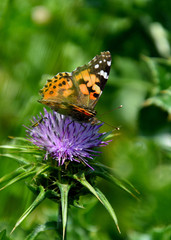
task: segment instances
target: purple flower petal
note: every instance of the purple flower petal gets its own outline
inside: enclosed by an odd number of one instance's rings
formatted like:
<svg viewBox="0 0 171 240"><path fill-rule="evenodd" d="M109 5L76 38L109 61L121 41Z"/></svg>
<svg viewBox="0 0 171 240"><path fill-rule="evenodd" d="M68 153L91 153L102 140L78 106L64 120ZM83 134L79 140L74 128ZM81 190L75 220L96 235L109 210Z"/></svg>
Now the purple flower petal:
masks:
<svg viewBox="0 0 171 240"><path fill-rule="evenodd" d="M94 159L91 157L96 155L101 152L94 150L95 147L99 147L107 145L109 141L105 142L100 138L105 134L98 132L100 128L103 124L99 124L93 125L90 123L80 123L74 120L70 117L65 116L58 113L54 111L50 113L44 108L44 115L40 113L41 118L40 117L33 117L34 122L39 122L37 126L31 127L26 127L27 136L29 137L29 141L38 146L46 151L45 158L46 160L49 156L58 161L59 166L64 164L65 161L83 162L92 169L92 168L88 163L88 159ZM38 121L42 118L43 121Z"/></svg>

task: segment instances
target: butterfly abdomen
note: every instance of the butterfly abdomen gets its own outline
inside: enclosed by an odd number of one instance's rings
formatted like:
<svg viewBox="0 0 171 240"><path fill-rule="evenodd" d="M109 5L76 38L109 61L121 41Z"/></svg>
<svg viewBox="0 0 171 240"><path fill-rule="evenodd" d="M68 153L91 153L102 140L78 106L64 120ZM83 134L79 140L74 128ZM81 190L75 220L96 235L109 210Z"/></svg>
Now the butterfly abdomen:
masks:
<svg viewBox="0 0 171 240"><path fill-rule="evenodd" d="M82 122L90 122L92 118L93 119L96 115L96 111L91 109L85 108L75 105L70 105L72 114L71 116L76 120Z"/></svg>

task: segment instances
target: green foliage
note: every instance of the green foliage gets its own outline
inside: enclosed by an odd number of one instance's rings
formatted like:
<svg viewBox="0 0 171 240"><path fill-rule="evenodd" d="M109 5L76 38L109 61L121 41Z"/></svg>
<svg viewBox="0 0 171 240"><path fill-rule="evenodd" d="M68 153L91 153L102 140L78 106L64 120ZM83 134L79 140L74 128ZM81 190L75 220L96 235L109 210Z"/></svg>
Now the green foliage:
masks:
<svg viewBox="0 0 171 240"><path fill-rule="evenodd" d="M101 239L105 240L116 239L140 240L144 238L158 240L167 240L171 236L170 225L171 214L169 210L171 199L170 189L171 185L170 170L171 148L171 85L170 38L171 26L170 1L142 0L125 1L121 0L103 0L97 1L93 0L55 1L5 0L0 2L0 110L0 137L1 145L12 146L16 145L16 140L7 136L25 137L25 131L22 125L29 125L31 117L38 114L43 108L37 101L39 99L38 92L45 82L48 76L64 71L71 71L78 66L86 63L102 51L109 50L112 55L112 68L108 82L97 106L97 111L100 119L110 125L120 127L120 134L116 133L113 141L104 151L99 161L113 169L120 177L130 181L140 193L139 201L119 189L111 184L101 181L99 187L114 207L122 234L117 233L110 218L97 202L91 202L90 198L81 202L85 209L75 210L71 207L68 228L68 239ZM56 204L46 201L27 218L23 222L19 228L15 230L11 238L6 237L13 227L16 221L31 204L35 198L21 182L2 191L0 198L2 208L0 210L0 239L24 239L29 233L32 240L35 235L37 240L55 239L53 224L56 219ZM21 168L15 171L18 166L15 160L20 164L26 161L39 161L39 156L29 154L24 158L25 150L19 153L16 147L7 152L0 149L1 156L0 167L1 171L0 178L12 171L14 177L24 177L28 169ZM128 186L125 181L119 180L118 186ZM112 128L107 125L103 128L109 132ZM122 104L124 108L110 111ZM106 180L112 180L109 171ZM100 177L100 165L96 173ZM10 180L9 174L3 182ZM74 229L70 226L74 225Z"/></svg>
<svg viewBox="0 0 171 240"><path fill-rule="evenodd" d="M10 238L8 238L6 234L6 230L2 230L0 233L0 239L3 240L10 240Z"/></svg>
<svg viewBox="0 0 171 240"><path fill-rule="evenodd" d="M3 190L21 180L31 178L27 183L28 187L37 195L36 199L32 203L17 221L11 232L11 235L14 231L32 211L36 209L42 201L43 202L46 198L51 199L59 204L59 210L58 219L56 222L56 228L54 229L58 234L59 239L66 239L66 233L68 214L68 208L72 205L79 207L78 203L81 196L85 196L89 192L93 194L104 206L111 216L120 234L120 231L117 218L113 208L106 197L95 184L95 180L97 176L107 180L115 184L129 193L134 196L133 192L134 188L129 184L115 176L113 172L109 168L104 165L96 163L92 163L94 166L94 170L77 163L72 162L67 166L56 166L56 160L49 158L44 162L42 154L43 150L38 150L37 146L28 146L28 152L27 149L27 145L6 146L2 146L0 147L9 150L18 149L18 154L23 152L27 155L21 162L21 158L17 159L17 156L9 154L0 154L3 156L15 156L11 159L14 159L22 165L11 173L0 178L0 184L4 186L0 187L0 191ZM39 227L26 237L26 239L36 239L40 232L46 231L50 228L45 227L50 225L47 223ZM27 158L28 153L32 155L32 157L36 154L37 161L35 162L32 160L30 164ZM102 135L103 139L111 135L111 132ZM42 161L38 161L38 157L42 157ZM26 141L23 138L17 138L20 140Z"/></svg>

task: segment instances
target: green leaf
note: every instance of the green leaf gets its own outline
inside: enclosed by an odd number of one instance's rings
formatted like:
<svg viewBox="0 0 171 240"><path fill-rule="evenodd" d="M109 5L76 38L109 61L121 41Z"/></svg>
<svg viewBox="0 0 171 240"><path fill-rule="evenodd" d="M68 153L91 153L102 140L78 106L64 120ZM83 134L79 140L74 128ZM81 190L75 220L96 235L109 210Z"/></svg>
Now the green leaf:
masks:
<svg viewBox="0 0 171 240"><path fill-rule="evenodd" d="M117 218L115 213L111 205L103 193L97 188L95 188L96 192L99 197L101 201L101 202L107 210L113 219L115 223L119 233L121 233L119 227Z"/></svg>
<svg viewBox="0 0 171 240"><path fill-rule="evenodd" d="M39 151L40 153L39 149L40 151L39 147L38 147L34 145L0 145L0 148L4 149L13 150L18 150L19 152L26 153L36 153L40 154Z"/></svg>
<svg viewBox="0 0 171 240"><path fill-rule="evenodd" d="M21 137L8 136L9 138L15 140L19 141L26 142L30 143L28 139Z"/></svg>
<svg viewBox="0 0 171 240"><path fill-rule="evenodd" d="M116 175L111 169L102 164L96 163L92 165L94 169L94 173L92 174L95 174L100 177L107 180L108 181L115 184L116 185L122 189L130 194L137 199L138 199L136 195L139 194L139 193L132 184Z"/></svg>
<svg viewBox="0 0 171 240"><path fill-rule="evenodd" d="M68 203L68 194L71 187L71 185L66 184L62 184L58 182L57 183L57 184L60 190L61 194L61 206L60 206L62 209L62 217L63 233L63 240L65 239L66 232L67 220Z"/></svg>
<svg viewBox="0 0 171 240"><path fill-rule="evenodd" d="M145 101L144 105L145 107L153 105L158 107L167 112L171 114L171 65L171 60L169 59L151 58L144 56L143 55L143 59L147 65L149 71L151 75L151 79L154 84L152 87L151 92L151 96Z"/></svg>
<svg viewBox="0 0 171 240"><path fill-rule="evenodd" d="M168 91L163 91L161 92L157 95L149 98L144 102L143 106L145 107L153 105L158 107L167 112L170 114L171 114L171 90L166 90Z"/></svg>
<svg viewBox="0 0 171 240"><path fill-rule="evenodd" d="M36 167L36 165L34 165L31 169L27 170L27 171L20 174L15 177L10 181L3 187L0 190L0 191L13 184L19 181L29 177L35 174L36 175L38 175L48 169L49 167L48 165L44 165L40 167ZM8 175L5 177L9 177Z"/></svg>
<svg viewBox="0 0 171 240"><path fill-rule="evenodd" d="M33 168L26 172L20 174L16 177L14 178L10 181L4 186L0 189L0 191L13 184L17 182L33 175L36 174L37 171L35 171L35 167L33 167Z"/></svg>
<svg viewBox="0 0 171 240"><path fill-rule="evenodd" d="M57 231L57 222L55 221L50 221L52 222L47 222L44 224L40 225L33 230L32 233L31 233L27 236L25 240L32 240L36 239L37 236L42 232L48 231L49 230L53 230Z"/></svg>
<svg viewBox="0 0 171 240"><path fill-rule="evenodd" d="M170 75L171 69L171 60L169 59L156 58L152 58L145 56L142 57L142 58L145 62L146 63L151 75L151 79L153 83L154 83L159 87L156 89L156 93L158 93L160 91L168 89L171 89L171 83L170 85L171 79L171 73Z"/></svg>
<svg viewBox="0 0 171 240"><path fill-rule="evenodd" d="M30 206L22 215L17 222L11 232L12 233L21 223L35 208L45 199L46 195L45 189L41 186L39 188L39 194L32 204Z"/></svg>
<svg viewBox="0 0 171 240"><path fill-rule="evenodd" d="M29 169L26 168L25 170L24 167L29 167L32 165L26 165L21 167L20 167L15 170L9 174L6 175L0 178L0 183L2 183L12 179L13 178L21 174L22 173L27 171Z"/></svg>
<svg viewBox="0 0 171 240"><path fill-rule="evenodd" d="M0 233L0 240L10 240L12 238L7 237L5 228L4 231L3 229Z"/></svg>
<svg viewBox="0 0 171 240"><path fill-rule="evenodd" d="M28 146L29 149L29 146L25 145L0 145L0 148L4 149L8 149L19 150L26 150Z"/></svg>
<svg viewBox="0 0 171 240"><path fill-rule="evenodd" d="M25 158L24 158L20 156L16 156L13 154L0 154L0 156L6 157L14 159L20 164L28 164L28 163Z"/></svg>
<svg viewBox="0 0 171 240"><path fill-rule="evenodd" d="M86 179L84 175L84 172L81 176L76 174L73 177L78 181L84 186L89 189L89 190L92 194L96 196L96 197L105 207L106 208L113 219L116 225L119 232L120 234L120 230L118 224L117 218L115 213L113 209L108 201L102 192L98 189L93 187Z"/></svg>

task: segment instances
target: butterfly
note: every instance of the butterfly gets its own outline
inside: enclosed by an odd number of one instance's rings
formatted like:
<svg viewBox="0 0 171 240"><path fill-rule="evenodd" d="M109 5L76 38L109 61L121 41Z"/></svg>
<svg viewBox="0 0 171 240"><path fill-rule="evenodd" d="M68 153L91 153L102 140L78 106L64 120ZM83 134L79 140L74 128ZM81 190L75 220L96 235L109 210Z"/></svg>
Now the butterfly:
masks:
<svg viewBox="0 0 171 240"><path fill-rule="evenodd" d="M70 73L71 72L63 72L59 73L52 78L47 80L46 85L39 91L42 97L43 98L37 101L48 106L55 111L61 114L65 115L70 116L75 120L82 122L92 122L95 120L96 112L94 108L100 97L107 81L109 75L111 64L111 55L109 51L101 52L101 55L96 55L89 63L79 67Z"/></svg>

